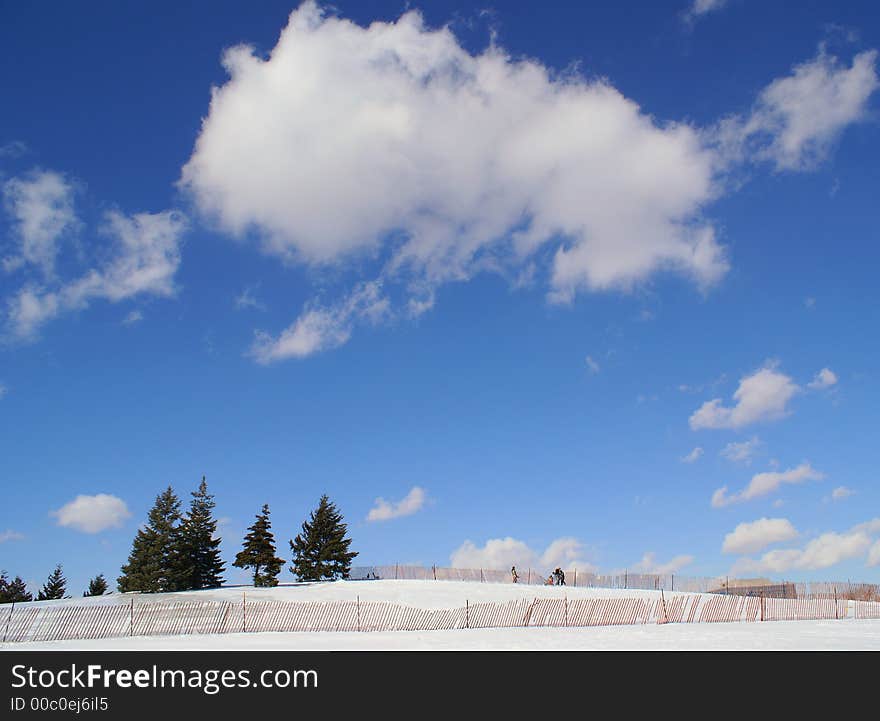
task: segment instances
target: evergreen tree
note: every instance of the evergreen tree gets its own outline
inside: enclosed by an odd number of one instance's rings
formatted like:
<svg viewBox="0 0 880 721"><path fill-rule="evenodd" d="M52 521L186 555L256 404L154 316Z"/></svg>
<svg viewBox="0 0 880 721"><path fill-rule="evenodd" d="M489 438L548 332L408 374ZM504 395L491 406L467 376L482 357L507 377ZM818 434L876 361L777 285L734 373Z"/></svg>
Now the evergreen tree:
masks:
<svg viewBox="0 0 880 721"><path fill-rule="evenodd" d="M239 568L254 568L253 580L254 586L277 586L278 582L277 577L284 563L284 559L276 557L276 548L274 535L271 531L270 513L268 504L264 504L261 513L257 514L255 523L250 527L243 543L243 550L238 553L232 565Z"/></svg>
<svg viewBox="0 0 880 721"><path fill-rule="evenodd" d="M38 601L63 599L66 591L66 580L64 577L61 564L58 564L54 570L49 576L46 583L39 592L37 598Z"/></svg>
<svg viewBox="0 0 880 721"><path fill-rule="evenodd" d="M177 542L174 585L179 590L211 588L219 587L223 582L224 563L220 557L221 538L216 535L217 523L213 516L213 511L215 507L214 496L208 493L204 475L197 491L193 493L189 511L181 524Z"/></svg>
<svg viewBox="0 0 880 721"><path fill-rule="evenodd" d="M33 600L32 594L27 591L25 582L17 575L11 583L5 570L0 573L0 604L7 603L13 603L31 601Z"/></svg>
<svg viewBox="0 0 880 721"><path fill-rule="evenodd" d="M348 550L352 539L346 538L347 526L342 520L342 516L326 494L321 497L318 507L311 513L310 518L302 524L302 533L289 543L293 554L293 566L291 570L300 580L330 580L349 577L352 559L359 554Z"/></svg>
<svg viewBox="0 0 880 721"><path fill-rule="evenodd" d="M103 595L107 592L108 586L103 574L98 574L96 577L90 580L88 589L83 594L84 597L100 596Z"/></svg>
<svg viewBox="0 0 880 721"><path fill-rule="evenodd" d="M16 576L14 580L8 584L8 601L17 603L20 602L28 602L33 600L33 597L31 593L27 591L26 585L20 576Z"/></svg>
<svg viewBox="0 0 880 721"><path fill-rule="evenodd" d="M122 574L117 580L119 590L123 592L138 591L151 593L175 590L174 578L177 553L180 516L180 501L170 486L157 496L155 502L148 515L147 525L137 531L127 563L121 569Z"/></svg>

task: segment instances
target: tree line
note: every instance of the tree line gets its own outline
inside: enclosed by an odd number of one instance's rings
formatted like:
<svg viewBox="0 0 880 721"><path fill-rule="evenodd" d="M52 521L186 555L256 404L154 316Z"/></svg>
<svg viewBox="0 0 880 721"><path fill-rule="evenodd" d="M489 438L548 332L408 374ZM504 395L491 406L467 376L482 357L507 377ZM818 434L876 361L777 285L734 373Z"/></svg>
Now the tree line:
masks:
<svg viewBox="0 0 880 721"><path fill-rule="evenodd" d="M119 592L154 593L216 588L224 583L225 564L220 555L221 539L217 532L217 521L214 517L215 502L203 475L197 490L192 492L188 510L182 512L182 503L170 485L157 496L144 525L137 531L128 557L116 582ZM301 532L289 541L292 558L291 572L301 581L317 581L349 578L352 559L359 554L350 550L351 541L342 515L325 494L301 526ZM271 525L269 504L264 504L243 539L242 548L231 565L238 568L252 570L253 585L261 587L278 586L278 577L287 560L278 556ZM7 572L0 573L0 603L66 598L67 583L59 563L35 599L19 576L9 582ZM103 595L109 588L103 573L91 580L83 596Z"/></svg>

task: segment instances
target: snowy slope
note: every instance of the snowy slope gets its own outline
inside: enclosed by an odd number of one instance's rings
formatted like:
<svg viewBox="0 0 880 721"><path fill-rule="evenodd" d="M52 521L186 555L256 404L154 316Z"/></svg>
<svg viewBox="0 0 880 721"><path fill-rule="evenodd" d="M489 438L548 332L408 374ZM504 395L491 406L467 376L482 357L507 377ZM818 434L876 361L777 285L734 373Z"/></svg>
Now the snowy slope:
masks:
<svg viewBox="0 0 880 721"><path fill-rule="evenodd" d="M849 619L824 621L779 621L760 623L700 623L573 628L522 628L376 632L242 633L125 638L21 643L0 645L0 649L254 649L344 650L349 649L780 649L880 649L880 620ZM84 605L149 604L172 601L238 601L245 597L248 602L271 601L385 601L423 608L456 608L468 604L540 598L642 598L653 601L659 597L659 592L616 589L549 587L445 581L381 580L288 585L269 589L241 587L171 594L117 594L91 599L76 598L30 605ZM667 601L679 594L665 593Z"/></svg>

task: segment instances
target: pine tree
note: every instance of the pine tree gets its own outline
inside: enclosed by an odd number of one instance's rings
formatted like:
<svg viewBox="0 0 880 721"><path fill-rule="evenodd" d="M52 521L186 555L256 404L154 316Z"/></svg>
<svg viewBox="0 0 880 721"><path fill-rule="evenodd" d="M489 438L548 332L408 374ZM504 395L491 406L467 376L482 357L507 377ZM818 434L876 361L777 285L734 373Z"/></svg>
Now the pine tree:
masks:
<svg viewBox="0 0 880 721"><path fill-rule="evenodd" d="M204 475L197 491L192 493L190 509L181 524L176 551L177 556L175 585L178 590L213 588L219 587L223 582L224 563L220 557L221 538L216 536L217 523L213 516L213 511L215 507L214 496L208 493Z"/></svg>
<svg viewBox="0 0 880 721"><path fill-rule="evenodd" d="M352 559L359 554L348 550L352 540L346 538L347 526L342 520L342 516L325 493L321 498L317 509L312 512L309 520L302 523L302 533L289 543L293 554L293 566L291 570L300 580L330 580L349 577Z"/></svg>
<svg viewBox="0 0 880 721"><path fill-rule="evenodd" d="M96 577L90 580L88 589L83 594L84 597L100 596L105 594L108 588L108 586L103 574L98 574Z"/></svg>
<svg viewBox="0 0 880 721"><path fill-rule="evenodd" d="M16 576L14 580L8 584L8 598L9 602L28 602L33 600L33 597L31 593L27 591L26 585L20 576Z"/></svg>
<svg viewBox="0 0 880 721"><path fill-rule="evenodd" d="M274 535L271 531L270 513L268 504L264 504L261 513L257 514L255 523L250 527L243 543L243 550L238 553L232 565L239 568L254 568L253 580L254 586L267 587L277 586L278 582L277 577L285 561L281 558L276 557L276 548Z"/></svg>
<svg viewBox="0 0 880 721"><path fill-rule="evenodd" d="M119 590L123 592L138 591L152 593L174 590L173 577L177 575L174 566L176 562L180 516L180 502L170 485L166 490L157 496L155 502L148 515L148 523L137 532L128 561L121 569L122 574L117 580Z"/></svg>
<svg viewBox="0 0 880 721"><path fill-rule="evenodd" d="M0 571L0 604L7 603L13 603L31 601L33 600L32 594L27 591L25 582L18 576L10 582L6 571Z"/></svg>
<svg viewBox="0 0 880 721"><path fill-rule="evenodd" d="M37 598L38 601L63 599L66 591L66 580L64 577L61 564L58 564L54 570L49 576L46 583L39 592Z"/></svg>

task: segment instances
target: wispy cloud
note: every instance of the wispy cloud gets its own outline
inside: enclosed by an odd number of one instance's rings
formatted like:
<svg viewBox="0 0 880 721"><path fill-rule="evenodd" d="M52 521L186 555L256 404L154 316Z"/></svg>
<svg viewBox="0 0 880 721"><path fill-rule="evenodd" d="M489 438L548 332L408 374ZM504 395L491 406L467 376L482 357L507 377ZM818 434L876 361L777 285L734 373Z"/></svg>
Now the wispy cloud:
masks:
<svg viewBox="0 0 880 721"><path fill-rule="evenodd" d="M5 543L11 541L21 540L25 538L24 534L11 529L8 529L0 533L0 543Z"/></svg>
<svg viewBox="0 0 880 721"><path fill-rule="evenodd" d="M593 359L589 354L585 359L586 364L589 371L593 374L598 374L601 370L598 362Z"/></svg>
<svg viewBox="0 0 880 721"><path fill-rule="evenodd" d="M711 503L712 507L718 508L733 504L747 501L773 493L784 484L798 484L810 480L820 480L824 478L824 474L816 470L808 463L803 463L798 466L781 472L774 471L759 473L753 476L747 487L742 491L731 496L727 494L727 487L725 486L716 490L712 497Z"/></svg>
<svg viewBox="0 0 880 721"><path fill-rule="evenodd" d="M750 439L742 442L733 442L729 443L720 451L720 455L730 461L740 463L749 464L762 444L758 437L754 436Z"/></svg>

